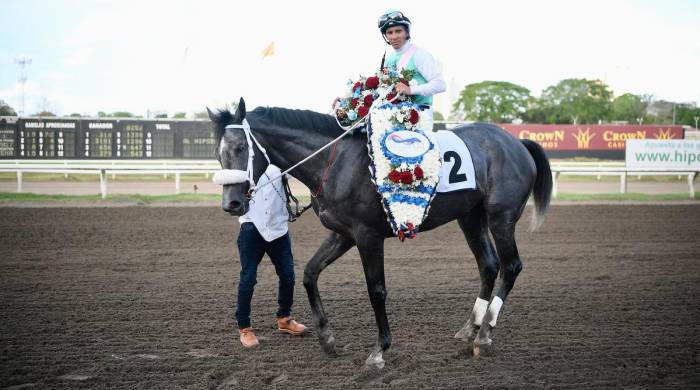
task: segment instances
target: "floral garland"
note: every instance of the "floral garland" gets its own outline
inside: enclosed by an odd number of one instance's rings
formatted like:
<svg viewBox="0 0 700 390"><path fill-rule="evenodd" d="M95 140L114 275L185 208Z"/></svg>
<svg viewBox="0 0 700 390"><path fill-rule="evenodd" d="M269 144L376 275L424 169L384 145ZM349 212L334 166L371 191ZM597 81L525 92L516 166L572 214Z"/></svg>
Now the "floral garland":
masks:
<svg viewBox="0 0 700 390"><path fill-rule="evenodd" d="M357 81L348 80L348 88L344 96L340 99L335 108L335 114L342 126L350 126L357 120L365 117L369 112L370 108L375 101L380 98L389 101L399 102L410 101L410 96L399 95L398 98L395 89L395 84L402 83L409 85L415 84L414 76L415 71L405 69L399 72L392 69L385 68L384 70L368 77L361 76Z"/></svg>
<svg viewBox="0 0 700 390"><path fill-rule="evenodd" d="M373 163L370 169L389 221L394 232L401 241L415 236L428 211L430 202L436 191L441 163L439 151L429 135L432 130L432 121L418 105L410 102L402 102L397 104L385 104L373 108L368 129L368 150ZM401 150L405 144L416 146Z"/></svg>

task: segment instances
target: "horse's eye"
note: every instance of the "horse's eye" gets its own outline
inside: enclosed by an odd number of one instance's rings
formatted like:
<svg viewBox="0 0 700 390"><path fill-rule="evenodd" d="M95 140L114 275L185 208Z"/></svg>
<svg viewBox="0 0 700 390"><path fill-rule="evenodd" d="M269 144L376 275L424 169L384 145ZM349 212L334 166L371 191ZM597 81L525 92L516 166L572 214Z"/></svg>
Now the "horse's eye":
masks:
<svg viewBox="0 0 700 390"><path fill-rule="evenodd" d="M244 150L244 146L242 145L237 145L234 149L235 152L238 153L242 153Z"/></svg>

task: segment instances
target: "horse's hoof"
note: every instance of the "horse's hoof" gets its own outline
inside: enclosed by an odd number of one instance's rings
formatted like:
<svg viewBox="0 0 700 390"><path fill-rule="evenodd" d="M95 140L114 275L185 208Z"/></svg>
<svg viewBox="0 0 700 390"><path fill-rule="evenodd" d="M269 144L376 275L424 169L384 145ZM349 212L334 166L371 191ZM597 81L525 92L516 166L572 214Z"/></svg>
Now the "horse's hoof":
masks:
<svg viewBox="0 0 700 390"><path fill-rule="evenodd" d="M473 340L476 336L478 330L479 329L469 325L467 325L461 329L455 334L454 338L460 340L467 342Z"/></svg>
<svg viewBox="0 0 700 390"><path fill-rule="evenodd" d="M329 336L325 341L321 341L321 345L322 349L326 354L334 356L336 354L335 345L335 340L333 336Z"/></svg>
<svg viewBox="0 0 700 390"><path fill-rule="evenodd" d="M381 350L377 351L375 351L371 353L365 362L367 366L378 369L382 369L385 365L385 361L383 359L382 354L383 354Z"/></svg>
<svg viewBox="0 0 700 390"><path fill-rule="evenodd" d="M475 340L473 344L473 357L477 359L483 356L491 356L494 352L494 348L491 340L479 342L480 341Z"/></svg>

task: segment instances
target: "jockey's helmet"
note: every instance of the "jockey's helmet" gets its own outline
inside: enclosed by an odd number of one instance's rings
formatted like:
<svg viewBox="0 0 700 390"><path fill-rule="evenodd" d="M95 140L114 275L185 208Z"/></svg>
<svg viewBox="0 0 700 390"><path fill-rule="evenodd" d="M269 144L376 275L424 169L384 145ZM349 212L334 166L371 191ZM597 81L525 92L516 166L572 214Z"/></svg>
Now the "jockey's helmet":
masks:
<svg viewBox="0 0 700 390"><path fill-rule="evenodd" d="M391 9L382 14L379 18L378 23L378 27L380 30L383 37L387 30L391 27L398 26L404 26L406 30L409 40L410 38L410 29L411 23L409 19L400 11L395 9Z"/></svg>

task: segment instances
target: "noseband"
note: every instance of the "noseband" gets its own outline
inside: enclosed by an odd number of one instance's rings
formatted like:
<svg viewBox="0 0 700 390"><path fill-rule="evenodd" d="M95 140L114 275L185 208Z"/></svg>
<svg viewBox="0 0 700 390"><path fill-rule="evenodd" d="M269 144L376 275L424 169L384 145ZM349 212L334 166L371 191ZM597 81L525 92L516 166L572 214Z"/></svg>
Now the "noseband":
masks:
<svg viewBox="0 0 700 390"><path fill-rule="evenodd" d="M269 164L270 160L265 150L253 135L251 129L247 120L244 118L241 125L233 124L227 125L224 129L242 129L246 137L248 148L248 160L246 170L226 169L221 169L215 173L212 180L215 184L222 185L229 185L242 183L247 181L250 185L251 190L255 187L253 163L254 155L253 141L257 145Z"/></svg>

